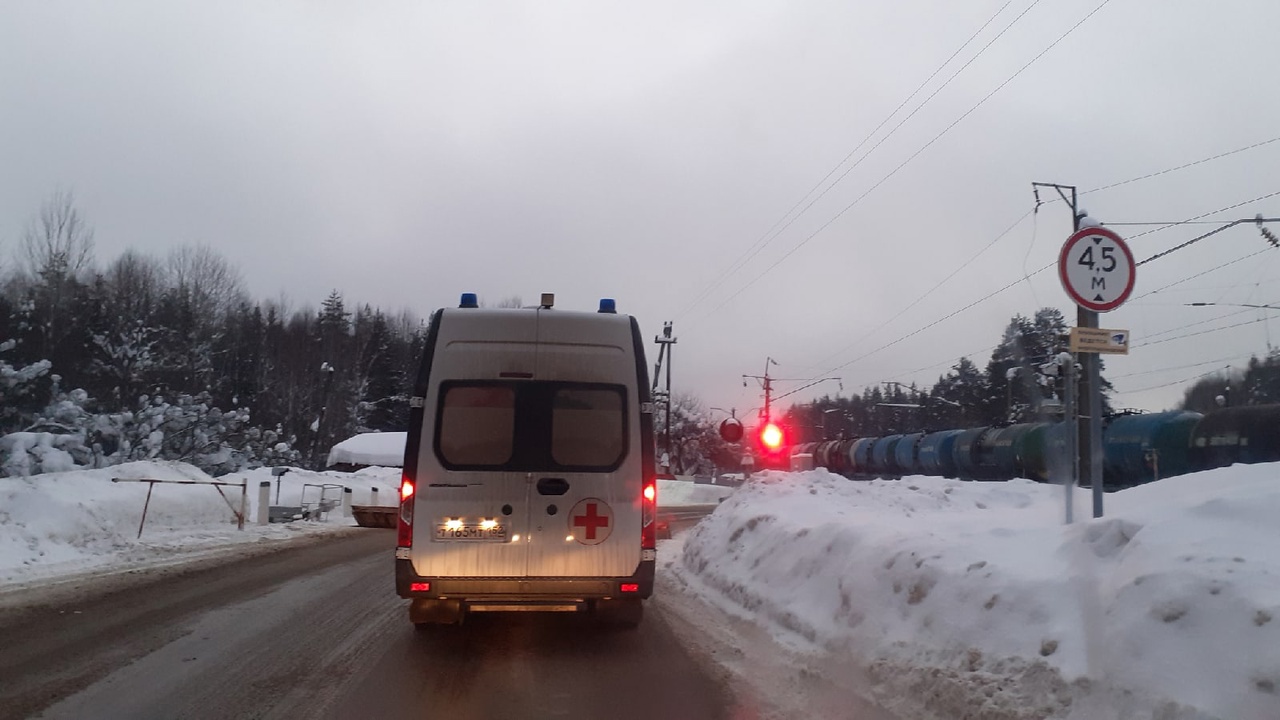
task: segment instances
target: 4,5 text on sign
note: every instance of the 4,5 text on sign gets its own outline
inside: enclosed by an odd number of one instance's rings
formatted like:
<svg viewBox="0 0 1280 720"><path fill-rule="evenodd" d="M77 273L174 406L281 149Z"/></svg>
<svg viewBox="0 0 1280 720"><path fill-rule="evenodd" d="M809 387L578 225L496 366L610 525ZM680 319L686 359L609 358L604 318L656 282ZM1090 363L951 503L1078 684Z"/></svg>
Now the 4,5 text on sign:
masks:
<svg viewBox="0 0 1280 720"><path fill-rule="evenodd" d="M1089 311L1106 312L1117 308L1128 298L1134 286L1136 266L1132 254L1124 241L1113 231L1099 226L1078 230L1064 244L1059 257L1059 274L1064 288L1076 304Z"/></svg>

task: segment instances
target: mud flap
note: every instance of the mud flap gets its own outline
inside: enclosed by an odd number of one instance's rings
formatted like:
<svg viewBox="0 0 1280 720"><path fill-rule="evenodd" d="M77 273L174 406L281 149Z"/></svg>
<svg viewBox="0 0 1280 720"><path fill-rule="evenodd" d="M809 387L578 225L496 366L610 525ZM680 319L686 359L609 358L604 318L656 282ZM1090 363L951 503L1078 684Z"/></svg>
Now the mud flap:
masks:
<svg viewBox="0 0 1280 720"><path fill-rule="evenodd" d="M615 598L613 599L603 599L596 601L593 607L593 613L597 622L614 627L633 629L639 626L643 618L643 604L640 598Z"/></svg>
<svg viewBox="0 0 1280 720"><path fill-rule="evenodd" d="M413 598L409 607L409 619L417 627L421 629L425 626L445 624L460 625L466 615L460 601L455 599Z"/></svg>

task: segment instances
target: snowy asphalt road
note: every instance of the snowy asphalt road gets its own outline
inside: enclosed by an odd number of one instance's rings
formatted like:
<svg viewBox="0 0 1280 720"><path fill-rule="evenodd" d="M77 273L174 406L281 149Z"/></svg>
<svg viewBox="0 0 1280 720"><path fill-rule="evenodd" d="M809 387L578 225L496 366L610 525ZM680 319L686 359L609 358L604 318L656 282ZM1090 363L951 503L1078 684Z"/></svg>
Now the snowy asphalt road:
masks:
<svg viewBox="0 0 1280 720"><path fill-rule="evenodd" d="M64 601L0 613L0 718L204 718L349 717L548 718L642 717L717 718L738 715L721 679L694 657L653 602L638 632L599 629L585 617L558 615L477 616L461 628L421 636L413 631L392 585L390 559L394 533L370 529L345 537L202 569L165 573L159 580L121 589L95 600Z"/></svg>

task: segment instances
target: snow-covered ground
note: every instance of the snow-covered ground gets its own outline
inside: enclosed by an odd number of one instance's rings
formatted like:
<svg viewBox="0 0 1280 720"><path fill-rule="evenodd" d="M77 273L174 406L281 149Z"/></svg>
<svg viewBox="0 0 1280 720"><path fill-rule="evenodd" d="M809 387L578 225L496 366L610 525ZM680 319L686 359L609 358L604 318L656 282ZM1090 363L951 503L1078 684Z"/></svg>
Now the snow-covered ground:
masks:
<svg viewBox="0 0 1280 720"><path fill-rule="evenodd" d="M112 482L112 478L215 481L196 467L182 463L143 461L94 470L81 470L0 479L0 591L90 572L119 571L183 561L249 545L343 530L355 525L337 509L318 521L259 526L255 524L260 482L270 482L270 504L276 504L276 479L268 468L218 477L217 482L238 483L248 479L248 521L239 532L231 507L212 485L155 484L140 539L137 535L148 490L148 482ZM380 504L394 504L400 476L398 468L369 468L356 473L316 472L292 469L280 478L279 505L295 506L319 500L321 489L313 486L327 484L351 487L353 504L369 504L376 487ZM220 488L238 511L240 504L241 488ZM341 490L329 488L327 498L341 497Z"/></svg>
<svg viewBox="0 0 1280 720"><path fill-rule="evenodd" d="M326 498L341 498L340 486L352 489L352 504L394 505L402 471L393 467L370 467L351 473L291 469L279 478L280 493L277 501L277 480L267 468L212 478L189 464L143 461L101 469L48 473L26 477L0 478L0 591L89 572L130 570L186 560L263 543L343 530L356 524L336 508L321 520L256 526L260 483L269 482L269 505L299 506L316 502L321 498L321 485L330 485ZM240 488L221 487L231 505L210 485L155 484L140 539L137 535L149 484L141 482L112 482L112 478L215 481L236 484L247 480L248 523L238 532L231 506L240 509ZM664 505L714 504L731 489L685 482L660 481L659 502Z"/></svg>
<svg viewBox="0 0 1280 720"><path fill-rule="evenodd" d="M695 484L691 478L686 479L674 480L658 479L658 505L664 507L673 507L695 505L713 505L728 497L733 492L733 488L706 484Z"/></svg>
<svg viewBox="0 0 1280 720"><path fill-rule="evenodd" d="M1254 465L1178 477L1107 496L1107 518L1062 524L1062 489L1027 482L977 483L918 477L896 481L852 482L826 472L762 473L738 489L662 480L658 503L667 506L721 504L696 527L660 545L659 604L679 615L672 620L705 637L745 694L755 693L783 717L846 715L862 695L907 720L933 718L1117 720L1280 720L1280 465ZM135 538L147 489L146 483L111 483L111 478L210 479L188 464L143 462L103 469L0 479L0 591L47 584L78 575L163 566L229 552L268 550L293 537L350 531L352 521L336 510L324 521L235 528L231 510L211 486L158 484L154 490L141 539ZM299 505L306 483L351 486L355 504L369 504L377 487L381 505L394 503L399 469L369 468L353 474L292 470L281 478L281 504ZM255 518L259 482L276 483L268 468L219 478L223 482L249 481L249 519ZM1088 492L1079 492L1076 516L1088 517ZM238 489L223 488L238 506Z"/></svg>
<svg viewBox="0 0 1280 720"><path fill-rule="evenodd" d="M1106 496L1106 518L1063 525L1063 490L1030 482L978 483L920 477L864 483L852 482L823 471L760 474L739 489L696 527L663 546L661 556L669 586L683 589L731 617L765 629L799 675L819 673L826 677L802 683L838 699L843 684L854 684L901 718L1004 718L1277 720L1280 716L1280 465L1253 465L1182 476ZM763 653L757 644L725 661L756 670ZM790 712L812 711L822 696L796 692ZM1077 517L1089 517L1086 491L1077 494Z"/></svg>

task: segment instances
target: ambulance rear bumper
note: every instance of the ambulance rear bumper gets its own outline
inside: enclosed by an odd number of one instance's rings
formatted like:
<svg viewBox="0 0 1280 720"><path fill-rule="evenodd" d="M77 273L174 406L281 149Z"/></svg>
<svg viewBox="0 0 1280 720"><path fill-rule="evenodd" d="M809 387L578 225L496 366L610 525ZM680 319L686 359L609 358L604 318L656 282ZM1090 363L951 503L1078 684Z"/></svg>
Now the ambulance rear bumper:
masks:
<svg viewBox="0 0 1280 720"><path fill-rule="evenodd" d="M651 560L640 561L634 574L625 577L599 578L553 577L503 578L457 577L437 578L418 575L409 559L396 559L396 588L398 596L405 598L457 599L466 602L527 602L544 603L549 601L580 602L598 599L627 597L650 598L653 589L656 563ZM411 590L411 584L429 583L429 590L421 591Z"/></svg>

